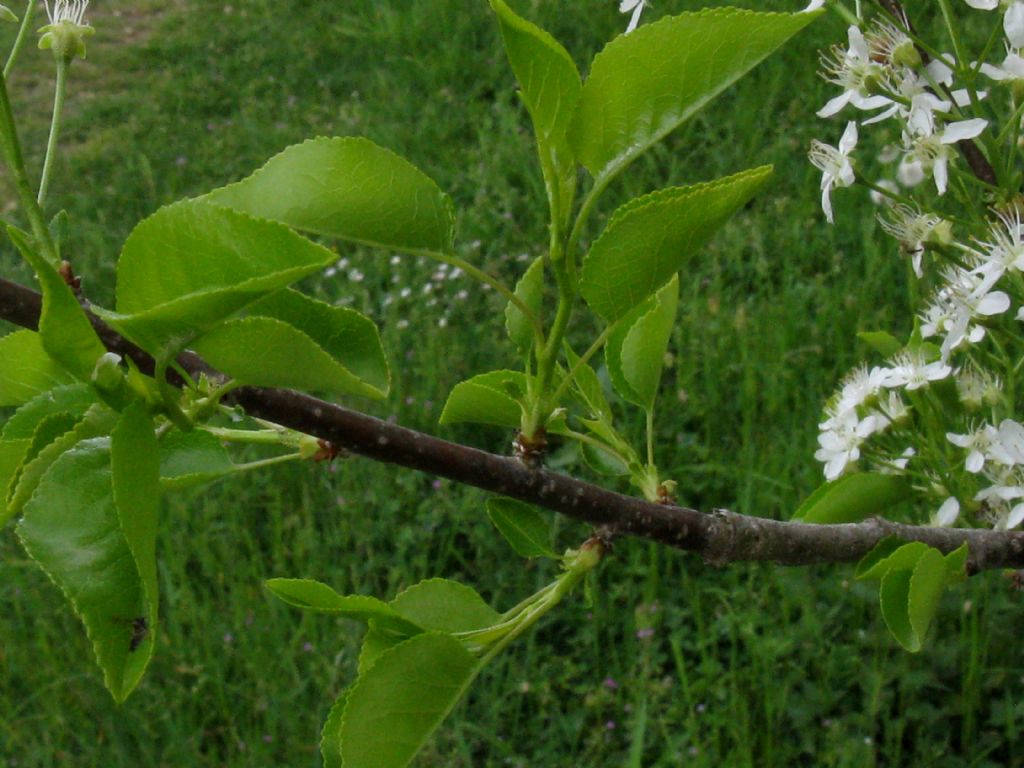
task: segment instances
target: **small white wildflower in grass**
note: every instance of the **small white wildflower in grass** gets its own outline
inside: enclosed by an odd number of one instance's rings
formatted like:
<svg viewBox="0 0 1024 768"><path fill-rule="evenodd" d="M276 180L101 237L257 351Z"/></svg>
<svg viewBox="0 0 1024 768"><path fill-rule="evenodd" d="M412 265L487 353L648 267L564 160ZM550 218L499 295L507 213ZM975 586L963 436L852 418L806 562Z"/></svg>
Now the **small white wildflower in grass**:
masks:
<svg viewBox="0 0 1024 768"><path fill-rule="evenodd" d="M822 208L828 222L833 224L833 215L831 201L831 192L834 187L847 187L853 184L855 177L849 156L856 145L858 137L856 123L852 121L847 124L837 148L812 139L809 155L810 162L823 173L821 184L822 199L821 200Z"/></svg>
<svg viewBox="0 0 1024 768"><path fill-rule="evenodd" d="M932 524L941 527L948 527L953 525L959 515L959 510L960 506L958 500L954 497L949 497L943 503L932 517Z"/></svg>
<svg viewBox="0 0 1024 768"><path fill-rule="evenodd" d="M639 21L647 0L621 0L618 10L622 13L628 13L632 12L627 28L624 34L628 34L634 30L638 25Z"/></svg>
<svg viewBox="0 0 1024 768"><path fill-rule="evenodd" d="M839 46L834 46L822 57L823 77L843 89L841 94L829 100L816 114L824 119L840 112L848 103L861 110L879 109L891 105L891 100L886 96L875 92L888 76L884 67L872 58L868 44L859 28L851 25L848 30L848 46L845 50Z"/></svg>
<svg viewBox="0 0 1024 768"><path fill-rule="evenodd" d="M894 360L894 364L887 382L887 386L906 388L909 392L922 388L931 382L946 379L952 372L952 368L942 359L928 363L920 351L906 351L897 356Z"/></svg>

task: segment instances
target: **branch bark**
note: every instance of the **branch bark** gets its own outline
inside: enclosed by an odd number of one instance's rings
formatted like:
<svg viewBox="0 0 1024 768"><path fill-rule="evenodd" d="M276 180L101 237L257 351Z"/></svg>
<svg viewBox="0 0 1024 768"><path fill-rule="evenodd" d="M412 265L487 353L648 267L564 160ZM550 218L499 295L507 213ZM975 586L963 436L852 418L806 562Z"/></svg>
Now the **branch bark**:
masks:
<svg viewBox="0 0 1024 768"><path fill-rule="evenodd" d="M858 524L813 525L740 515L720 508L707 513L688 508L650 503L561 474L527 467L517 459L497 455L444 440L290 390L243 386L227 396L251 415L321 438L353 454L429 473L556 511L614 534L636 536L695 553L716 566L741 561L769 561L787 565L856 562L886 536L925 543L946 553L967 542L970 549L968 572L997 568L1024 568L1024 533L968 529L944 529L903 525L876 518ZM31 290L0 277L0 319L28 328L37 328L42 297ZM108 350L132 359L144 372L153 373L153 359L89 314ZM190 373L213 371L195 355L186 354L178 361Z"/></svg>

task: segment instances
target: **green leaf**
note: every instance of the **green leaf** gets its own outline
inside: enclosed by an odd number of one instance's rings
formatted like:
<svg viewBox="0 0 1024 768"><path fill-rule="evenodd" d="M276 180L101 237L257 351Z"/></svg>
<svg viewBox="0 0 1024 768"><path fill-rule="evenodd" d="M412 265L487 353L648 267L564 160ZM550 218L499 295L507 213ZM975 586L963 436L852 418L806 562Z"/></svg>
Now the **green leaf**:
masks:
<svg viewBox="0 0 1024 768"><path fill-rule="evenodd" d="M336 259L335 254L275 222L266 221L200 201L188 200L161 209L138 225L126 241L117 269L117 312L96 310L111 326L156 356L168 345L179 345L210 330L245 306L305 276L318 271Z"/></svg>
<svg viewBox="0 0 1024 768"><path fill-rule="evenodd" d="M436 578L419 582L398 594L389 604L397 614L424 629L452 633L474 631L492 626L500 621L500 615L483 600L475 590L462 583Z"/></svg>
<svg viewBox="0 0 1024 768"><path fill-rule="evenodd" d="M349 690L344 690L332 706L322 728L320 746L323 763L323 768L343 768L342 761L340 738L340 733L342 718L347 701Z"/></svg>
<svg viewBox="0 0 1024 768"><path fill-rule="evenodd" d="M630 474L630 469L627 463L611 451L588 443L580 443L581 454L585 463L595 472L601 475L622 477Z"/></svg>
<svg viewBox="0 0 1024 768"><path fill-rule="evenodd" d="M792 519L800 522L822 524L858 522L870 516L882 514L885 510L913 496L913 489L906 479L900 476L877 473L858 472L842 476L834 481L823 484L797 509Z"/></svg>
<svg viewBox="0 0 1024 768"><path fill-rule="evenodd" d="M501 370L478 375L455 386L449 396L440 418L440 424L450 424L462 422L479 423L511 428L519 428L523 408L517 400L526 392L526 377L524 373L507 370Z"/></svg>
<svg viewBox="0 0 1024 768"><path fill-rule="evenodd" d="M895 337L888 333L883 331L872 331L870 332L858 332L857 337L884 357L888 358L897 354L902 350L903 346Z"/></svg>
<svg viewBox="0 0 1024 768"><path fill-rule="evenodd" d="M478 672L479 662L457 640L446 634L426 633L411 638L385 652L361 675L349 692L343 713L339 737L343 765L347 768L401 768L409 763L460 699Z"/></svg>
<svg viewBox="0 0 1024 768"><path fill-rule="evenodd" d="M589 411L592 416L608 421L612 418L611 409L605 396L601 381L597 374L589 364L579 365L579 356L566 344L564 348L568 365L574 376L574 389L582 403Z"/></svg>
<svg viewBox="0 0 1024 768"><path fill-rule="evenodd" d="M516 552L521 556L526 558L539 557L558 558L557 554L550 548L551 528L550 520L529 504L507 497L489 498L486 503L487 511L491 521Z"/></svg>
<svg viewBox="0 0 1024 768"><path fill-rule="evenodd" d="M883 617L892 634L904 649L910 652L918 652L937 609L939 601L947 583L947 570L945 560L939 551L926 545L914 546L908 544L888 559L894 566L882 577L880 596Z"/></svg>
<svg viewBox="0 0 1024 768"><path fill-rule="evenodd" d="M925 636L937 609L940 597L947 585L964 578L963 566L966 562L967 550L966 544L944 557L941 552L921 542L905 543L894 537L888 537L880 542L858 565L856 571L856 579L881 579L880 600L884 620L894 637L906 651L915 652L920 651Z"/></svg>
<svg viewBox="0 0 1024 768"><path fill-rule="evenodd" d="M287 604L306 610L340 615L351 620L366 622L372 619L391 629L405 633L415 633L425 628L400 616L389 604L371 596L353 595L342 596L326 584L308 579L274 578L266 581L265 585L270 592Z"/></svg>
<svg viewBox="0 0 1024 768"><path fill-rule="evenodd" d="M126 668L124 686L129 692L141 678L154 651L159 599L156 559L156 537L160 504L159 461L158 447L153 423L144 405L137 401L125 409L111 435L111 473L114 501L122 534L133 559L141 584L143 603L138 615L133 617L135 634L129 645L130 658Z"/></svg>
<svg viewBox="0 0 1024 768"><path fill-rule="evenodd" d="M771 166L763 166L711 182L686 187L668 188L633 200L619 207L583 261L579 290L591 308L608 323L614 322L655 292L695 257L699 250L733 213L751 199L770 177Z"/></svg>
<svg viewBox="0 0 1024 768"><path fill-rule="evenodd" d="M544 257L538 257L533 262L516 285L514 293L538 318L541 314L544 283ZM534 343L534 324L514 303L510 302L505 307L505 322L509 337L520 353L528 354Z"/></svg>
<svg viewBox="0 0 1024 768"><path fill-rule="evenodd" d="M55 387L73 383L75 379L45 352L40 335L33 331L21 330L0 338L0 406L20 406L38 395Z"/></svg>
<svg viewBox="0 0 1024 768"><path fill-rule="evenodd" d="M651 298L639 305L638 317L620 323L609 337L606 347L606 358L612 383L622 398L649 411L653 410L654 403L659 387L664 359L675 321L678 304L678 277L674 277Z"/></svg>
<svg viewBox="0 0 1024 768"><path fill-rule="evenodd" d="M108 434L115 424L117 414L104 406L98 404L91 407L72 430L65 432L40 450L38 454L21 466L20 471L9 486L5 509L0 517L0 525L20 513L35 492L42 478L61 455L82 441Z"/></svg>
<svg viewBox="0 0 1024 768"><path fill-rule="evenodd" d="M102 437L83 441L61 454L46 471L25 507L17 532L26 550L68 598L85 625L106 685L117 702L123 702L137 682L148 660L138 643L138 619L146 616L146 600L143 583L122 526L120 514L115 503L111 472L111 439Z"/></svg>
<svg viewBox="0 0 1024 768"><path fill-rule="evenodd" d="M866 574L872 574L871 578L880 578L888 569L877 570L877 566L886 560L906 542L894 536L887 536L878 542L861 560L855 568L855 578L859 580L866 578Z"/></svg>
<svg viewBox="0 0 1024 768"><path fill-rule="evenodd" d="M967 577L966 568L969 551L968 544L965 542L959 547L945 556L945 561L947 572L947 583L956 583L964 581Z"/></svg>
<svg viewBox="0 0 1024 768"><path fill-rule="evenodd" d="M891 536L892 543L882 547L882 541L868 554L855 571L855 577L859 580L884 578L888 573L898 570L911 570L930 547L922 542L903 542ZM886 556L887 549L892 549Z"/></svg>
<svg viewBox="0 0 1024 768"><path fill-rule="evenodd" d="M208 432L197 429L190 432L172 431L164 435L159 441L160 473L160 485L165 489L179 489L212 481L231 474L238 471L238 466L233 463L220 440Z"/></svg>
<svg viewBox="0 0 1024 768"><path fill-rule="evenodd" d="M908 604L912 571L908 570L895 570L888 573L883 577L880 589L880 603L883 618L892 635L902 647L912 652L918 649L914 647L916 639L914 630L911 624L908 608Z"/></svg>
<svg viewBox="0 0 1024 768"><path fill-rule="evenodd" d="M419 633L402 634L390 632L383 628L376 626L376 622L371 620L361 646L357 666L358 675L371 666L381 654L413 635Z"/></svg>
<svg viewBox="0 0 1024 768"><path fill-rule="evenodd" d="M431 179L406 160L364 138L328 138L320 137L286 149L246 179L212 192L204 198L216 204L281 223L302 231L407 252L449 252L452 248L454 215L450 200Z"/></svg>
<svg viewBox="0 0 1024 768"><path fill-rule="evenodd" d="M354 310L330 305L288 290L278 292L250 306L246 317L227 321L193 342L192 347L213 367L245 384L292 388L339 394L352 394L375 398L385 397L389 389L390 375L377 328L368 318Z"/></svg>
<svg viewBox="0 0 1024 768"><path fill-rule="evenodd" d="M25 234L9 225L7 231L12 241L35 271L43 293L43 301L39 325L42 346L50 358L79 380L88 381L98 359L107 351L100 340L71 289L52 264L36 252Z"/></svg>
<svg viewBox="0 0 1024 768"><path fill-rule="evenodd" d="M490 5L498 17L505 49L510 63L521 88L520 94L531 116L547 192L554 218L561 224L569 214L576 183L576 163L566 137L567 131L578 101L582 86L576 66L568 53L550 34L515 14L503 0L491 0Z"/></svg>
<svg viewBox="0 0 1024 768"><path fill-rule="evenodd" d="M7 512L7 500L11 492L20 468L32 443L30 437L16 440L0 440L0 526L10 518Z"/></svg>
<svg viewBox="0 0 1024 768"><path fill-rule="evenodd" d="M0 439L13 440L32 437L40 421L47 416L56 413L69 413L83 416L89 408L97 402L97 396L90 385L81 383L56 388L40 394L19 408L7 422L0 433Z"/></svg>
<svg viewBox="0 0 1024 768"><path fill-rule="evenodd" d="M716 8L664 18L611 41L594 59L567 136L576 156L601 185L724 90L819 15L815 13L761 13L731 8Z"/></svg>
<svg viewBox="0 0 1024 768"><path fill-rule="evenodd" d="M908 612L910 625L913 631L913 643L911 647L903 646L912 652L916 652L921 649L928 630L937 610L941 596L947 586L947 571L944 557L937 549L929 548L921 557L914 568L909 587L908 602Z"/></svg>

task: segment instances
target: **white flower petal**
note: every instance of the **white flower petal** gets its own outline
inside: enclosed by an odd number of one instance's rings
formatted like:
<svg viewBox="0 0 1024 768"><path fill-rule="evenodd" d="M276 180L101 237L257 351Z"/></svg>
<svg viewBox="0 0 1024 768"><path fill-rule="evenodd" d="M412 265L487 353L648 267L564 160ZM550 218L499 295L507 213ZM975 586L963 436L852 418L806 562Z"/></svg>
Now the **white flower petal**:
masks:
<svg viewBox="0 0 1024 768"><path fill-rule="evenodd" d="M980 118L976 118L970 120L960 121L948 124L940 137L941 144L952 144L962 140L974 138L980 134L988 124L987 120Z"/></svg>
<svg viewBox="0 0 1024 768"><path fill-rule="evenodd" d="M971 7L980 10L994 10L998 5L998 0L964 0Z"/></svg>
<svg viewBox="0 0 1024 768"><path fill-rule="evenodd" d="M1003 23L1005 33L1008 41L1013 48L1019 48L1024 47L1024 3L1018 2L1014 2L1007 10L1004 16Z"/></svg>
<svg viewBox="0 0 1024 768"><path fill-rule="evenodd" d="M959 501L954 497L950 497L943 503L935 514L933 520L934 524L943 527L948 527L954 524L959 514Z"/></svg>
<svg viewBox="0 0 1024 768"><path fill-rule="evenodd" d="M1010 297L1004 292L1000 291L996 291L985 296L976 304L976 313L985 316L990 316L1006 312L1010 306Z"/></svg>
<svg viewBox="0 0 1024 768"><path fill-rule="evenodd" d="M1014 529L1024 521L1024 504L1017 504L1011 511L1005 523L1006 529Z"/></svg>
<svg viewBox="0 0 1024 768"><path fill-rule="evenodd" d="M849 102L852 95L851 91L844 91L843 93L831 99L819 110L815 113L818 117L825 118L831 117L841 111Z"/></svg>

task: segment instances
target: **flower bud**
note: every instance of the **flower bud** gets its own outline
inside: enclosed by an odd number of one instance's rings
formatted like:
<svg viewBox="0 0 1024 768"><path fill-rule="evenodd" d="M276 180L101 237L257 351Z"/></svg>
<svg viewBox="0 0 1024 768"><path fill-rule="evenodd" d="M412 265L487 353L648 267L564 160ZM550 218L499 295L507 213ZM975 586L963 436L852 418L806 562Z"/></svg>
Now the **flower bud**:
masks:
<svg viewBox="0 0 1024 768"><path fill-rule="evenodd" d="M919 52L913 42L909 38L905 38L900 42L894 46L891 52L891 59L892 63L898 66L903 66L912 69L918 69L922 64L922 60Z"/></svg>

